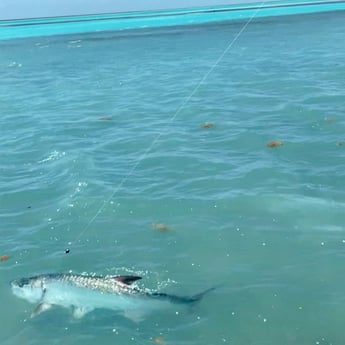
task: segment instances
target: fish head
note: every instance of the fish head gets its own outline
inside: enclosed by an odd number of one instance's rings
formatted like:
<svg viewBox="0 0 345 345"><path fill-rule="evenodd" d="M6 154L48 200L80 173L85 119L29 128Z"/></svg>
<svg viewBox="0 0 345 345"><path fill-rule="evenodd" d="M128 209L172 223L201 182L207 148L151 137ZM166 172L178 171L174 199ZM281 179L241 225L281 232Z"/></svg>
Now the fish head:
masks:
<svg viewBox="0 0 345 345"><path fill-rule="evenodd" d="M41 301L43 297L45 292L44 279L40 277L33 277L29 278L22 278L11 281L11 286L13 294L20 298L24 299L32 303L36 303Z"/></svg>

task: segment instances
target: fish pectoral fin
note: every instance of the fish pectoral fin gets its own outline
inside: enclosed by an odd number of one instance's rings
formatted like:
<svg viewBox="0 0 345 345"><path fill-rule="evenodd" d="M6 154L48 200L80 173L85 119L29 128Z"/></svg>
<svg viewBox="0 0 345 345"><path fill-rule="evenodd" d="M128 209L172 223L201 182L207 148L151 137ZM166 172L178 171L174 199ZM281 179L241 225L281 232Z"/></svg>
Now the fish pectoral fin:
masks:
<svg viewBox="0 0 345 345"><path fill-rule="evenodd" d="M52 307L52 304L46 303L42 303L38 304L36 308L35 308L31 314L31 318L35 317L40 314L48 310Z"/></svg>
<svg viewBox="0 0 345 345"><path fill-rule="evenodd" d="M139 310L127 310L125 311L124 312L124 316L132 321L137 323L142 322L145 318L145 313Z"/></svg>
<svg viewBox="0 0 345 345"><path fill-rule="evenodd" d="M73 314L74 318L79 319L80 319L86 314L92 310L93 309L82 307L74 307L73 310Z"/></svg>

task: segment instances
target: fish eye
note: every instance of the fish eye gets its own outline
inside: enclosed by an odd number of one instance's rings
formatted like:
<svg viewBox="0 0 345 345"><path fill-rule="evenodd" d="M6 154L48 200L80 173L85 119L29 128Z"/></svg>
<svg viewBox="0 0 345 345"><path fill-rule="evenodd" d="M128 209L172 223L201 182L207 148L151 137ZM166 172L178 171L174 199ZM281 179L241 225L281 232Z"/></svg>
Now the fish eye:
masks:
<svg viewBox="0 0 345 345"><path fill-rule="evenodd" d="M18 280L17 284L21 289L24 285L28 285L29 283L29 279L25 278L21 278L23 279Z"/></svg>

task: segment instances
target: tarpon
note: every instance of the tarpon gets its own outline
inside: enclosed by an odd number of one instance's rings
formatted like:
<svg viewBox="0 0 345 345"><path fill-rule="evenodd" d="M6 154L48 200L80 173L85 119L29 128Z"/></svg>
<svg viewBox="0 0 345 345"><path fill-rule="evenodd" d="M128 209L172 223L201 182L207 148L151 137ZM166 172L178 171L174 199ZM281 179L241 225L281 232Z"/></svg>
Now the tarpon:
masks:
<svg viewBox="0 0 345 345"><path fill-rule="evenodd" d="M160 308L166 304L172 303L185 304L192 304L200 301L205 294L213 288L192 296L187 297L179 296L158 292L150 292L131 283L141 279L143 277L131 275L108 277L71 274L45 274L27 278L23 278L11 281L12 290L15 295L37 305L31 315L33 317L49 309L54 306L60 306L65 308L72 309L75 318L82 318L85 314L90 312L95 309L109 309L123 313L124 316L136 322L142 321L147 312Z"/></svg>

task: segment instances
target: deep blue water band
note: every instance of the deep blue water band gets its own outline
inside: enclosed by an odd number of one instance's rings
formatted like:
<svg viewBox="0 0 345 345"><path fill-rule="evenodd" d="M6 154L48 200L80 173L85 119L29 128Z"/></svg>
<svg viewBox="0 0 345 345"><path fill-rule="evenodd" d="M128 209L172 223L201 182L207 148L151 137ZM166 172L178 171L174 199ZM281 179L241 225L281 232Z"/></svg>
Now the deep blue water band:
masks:
<svg viewBox="0 0 345 345"><path fill-rule="evenodd" d="M0 21L0 39L5 39L70 34L107 31L170 26L198 24L251 18L252 16L261 17L301 14L345 10L345 0L321 1L306 0L301 2L288 0L286 1L274 1L239 5L208 7L187 9L147 12L135 12L111 14L73 16L47 18L8 20Z"/></svg>

